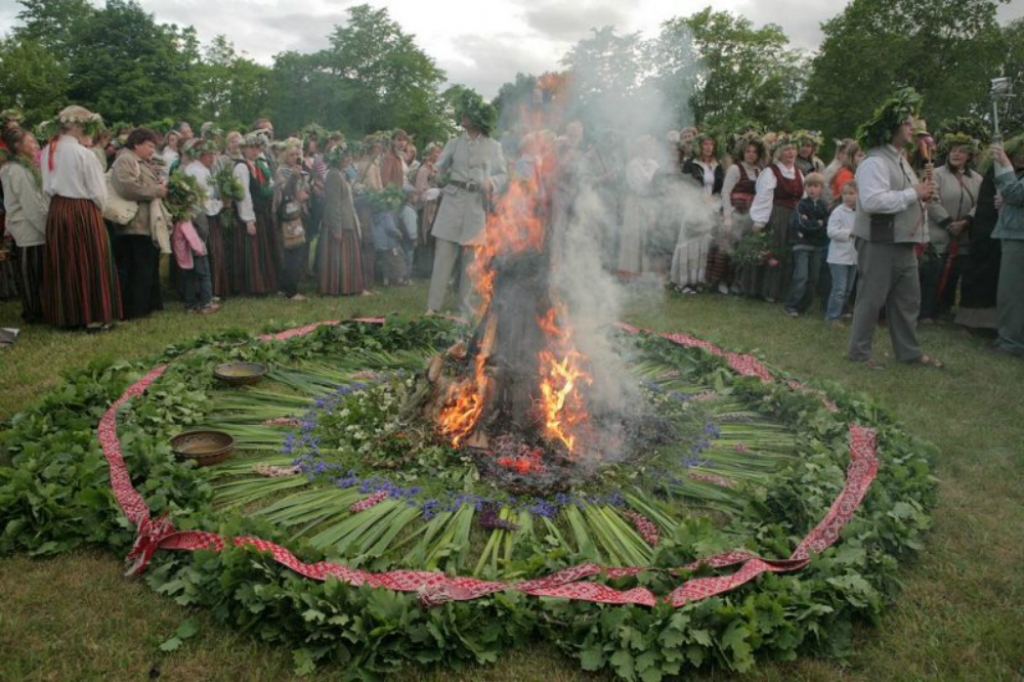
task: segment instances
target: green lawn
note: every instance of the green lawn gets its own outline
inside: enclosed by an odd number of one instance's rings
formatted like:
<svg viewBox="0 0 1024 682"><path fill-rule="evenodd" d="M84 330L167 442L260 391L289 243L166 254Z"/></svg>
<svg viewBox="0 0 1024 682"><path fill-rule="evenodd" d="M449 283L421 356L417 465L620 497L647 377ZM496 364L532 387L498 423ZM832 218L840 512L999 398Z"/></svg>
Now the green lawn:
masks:
<svg viewBox="0 0 1024 682"><path fill-rule="evenodd" d="M847 331L810 318L790 319L777 306L717 296L664 297L649 290L628 304L625 321L661 331L689 330L729 347L760 352L774 365L805 378L827 380L872 395L897 414L909 430L937 444L942 452L934 473L940 480L940 502L926 549L914 563L904 566L905 591L878 625L859 629L854 653L846 662L802 660L794 664L761 663L752 679L850 679L885 680L926 678L994 680L1024 680L1024 475L1024 361L988 354L981 342L948 327L923 329L924 349L947 362L943 371L887 364L885 371L872 371L843 360ZM141 581L122 577L121 557L94 549L43 561L17 556L0 559L0 680L140 680L155 675L168 680L279 680L291 677L291 653L263 646L151 592ZM396 312L415 316L425 307L425 285L387 291L373 298L312 299L298 304L281 299L231 300L217 316L187 315L173 302L164 313L94 336L26 327L14 348L0 351L0 419L19 411L58 382L60 373L96 357L143 358L194 334L237 327L258 331L266 325ZM540 643L525 642L492 667L461 672L409 670L406 679L451 680L590 680L575 663ZM200 624L199 634L175 653L165 654L157 648L189 616ZM1 303L0 326L19 326L17 303ZM880 330L876 348L889 352L888 338ZM708 673L704 679L726 679L727 673Z"/></svg>

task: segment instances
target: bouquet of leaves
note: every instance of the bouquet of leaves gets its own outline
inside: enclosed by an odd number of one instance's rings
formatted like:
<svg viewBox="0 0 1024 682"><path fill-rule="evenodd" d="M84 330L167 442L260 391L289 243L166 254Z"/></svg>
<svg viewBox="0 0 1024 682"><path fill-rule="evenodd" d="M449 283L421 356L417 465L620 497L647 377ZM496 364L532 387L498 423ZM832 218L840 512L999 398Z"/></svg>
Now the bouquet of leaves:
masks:
<svg viewBox="0 0 1024 682"><path fill-rule="evenodd" d="M175 171L170 176L168 183L168 192L163 204L176 222L191 220L193 212L193 207L200 205L206 198L206 193L196 178L181 171Z"/></svg>
<svg viewBox="0 0 1024 682"><path fill-rule="evenodd" d="M406 201L406 195L403 189L393 186L389 186L382 190L378 191L367 190L366 195L373 210L379 212L396 211L402 208Z"/></svg>
<svg viewBox="0 0 1024 682"><path fill-rule="evenodd" d="M245 195L245 189L233 172L233 167L224 167L214 174L213 179L224 208L223 215L223 224L228 225L234 224L234 203L243 200Z"/></svg>
<svg viewBox="0 0 1024 682"><path fill-rule="evenodd" d="M734 260L740 265L752 266L778 264L777 259L771 249L770 242L770 234L766 229L758 232L753 232L744 237L737 245L733 255Z"/></svg>

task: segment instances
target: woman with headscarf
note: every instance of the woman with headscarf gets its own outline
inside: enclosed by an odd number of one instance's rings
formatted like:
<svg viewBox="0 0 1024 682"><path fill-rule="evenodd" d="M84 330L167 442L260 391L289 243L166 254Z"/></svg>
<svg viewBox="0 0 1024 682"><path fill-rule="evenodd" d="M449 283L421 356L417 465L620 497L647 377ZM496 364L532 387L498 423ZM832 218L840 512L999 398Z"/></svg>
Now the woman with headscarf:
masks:
<svg viewBox="0 0 1024 682"><path fill-rule="evenodd" d="M755 196L750 212L753 231L768 230L770 254L761 291L762 298L770 302L778 301L789 289L792 277L792 267L788 242L789 225L793 212L803 195L803 174L796 165L797 149L794 139L787 135L779 135L775 143L773 153L774 160L758 177Z"/></svg>
<svg viewBox="0 0 1024 682"><path fill-rule="evenodd" d="M89 149L92 134L102 123L102 118L80 106L68 106L58 116L59 135L43 149L42 177L43 191L50 199L46 230L46 250L44 255L43 306L44 321L58 327L81 328L94 331L110 327L123 316L118 275L102 214L102 208L106 200L106 184L100 163Z"/></svg>
<svg viewBox="0 0 1024 682"><path fill-rule="evenodd" d="M12 238L17 249L16 274L20 281L18 286L22 302L22 319L30 323L42 321L43 317L41 296L47 210L47 201L42 191L41 173L35 157L40 148L35 138L29 131L16 127L3 130L3 140L10 154L0 168L0 183L3 189L3 200L6 213L6 231Z"/></svg>

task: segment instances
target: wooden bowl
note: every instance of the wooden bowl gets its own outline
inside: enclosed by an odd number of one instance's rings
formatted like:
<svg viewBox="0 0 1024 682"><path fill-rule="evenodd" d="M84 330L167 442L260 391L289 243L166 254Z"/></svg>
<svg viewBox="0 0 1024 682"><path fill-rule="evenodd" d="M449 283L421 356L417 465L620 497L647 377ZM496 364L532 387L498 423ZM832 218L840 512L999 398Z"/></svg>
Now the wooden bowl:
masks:
<svg viewBox="0 0 1024 682"><path fill-rule="evenodd" d="M231 386L235 386L252 385L260 382L262 378L267 372L267 366L257 363L234 362L222 364L215 368L214 372L214 376L221 381Z"/></svg>
<svg viewBox="0 0 1024 682"><path fill-rule="evenodd" d="M172 451L179 460L191 460L196 462L197 466L209 466L223 462L232 454L235 444L234 437L224 431L206 429L182 432L170 440Z"/></svg>

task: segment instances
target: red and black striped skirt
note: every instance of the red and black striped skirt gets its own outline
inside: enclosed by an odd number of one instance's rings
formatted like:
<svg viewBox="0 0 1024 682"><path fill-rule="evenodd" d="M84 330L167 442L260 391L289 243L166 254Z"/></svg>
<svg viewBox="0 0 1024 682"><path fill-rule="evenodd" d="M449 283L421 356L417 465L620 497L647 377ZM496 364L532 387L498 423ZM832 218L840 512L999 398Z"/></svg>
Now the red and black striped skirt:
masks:
<svg viewBox="0 0 1024 682"><path fill-rule="evenodd" d="M47 323L64 328L78 328L99 324L109 324L122 318L122 308L117 270L100 209L90 200L56 196L51 200L47 217L42 296L43 317Z"/></svg>

